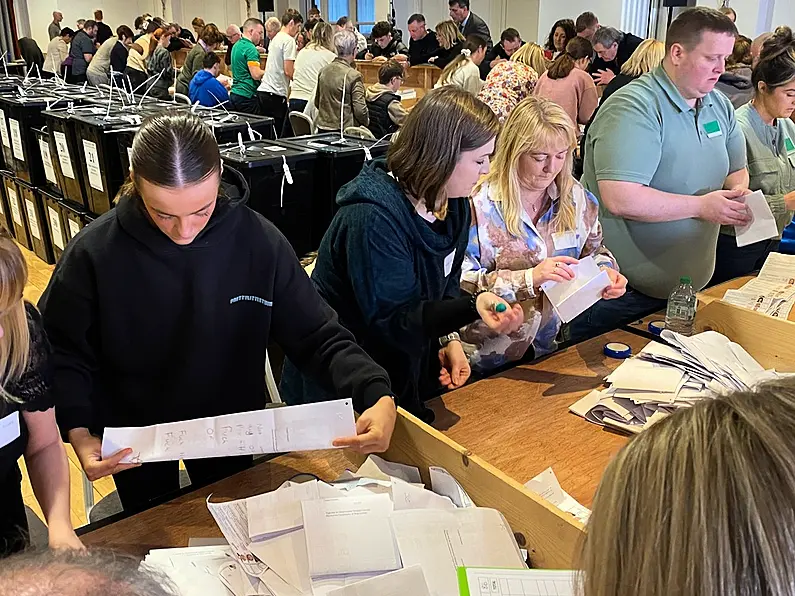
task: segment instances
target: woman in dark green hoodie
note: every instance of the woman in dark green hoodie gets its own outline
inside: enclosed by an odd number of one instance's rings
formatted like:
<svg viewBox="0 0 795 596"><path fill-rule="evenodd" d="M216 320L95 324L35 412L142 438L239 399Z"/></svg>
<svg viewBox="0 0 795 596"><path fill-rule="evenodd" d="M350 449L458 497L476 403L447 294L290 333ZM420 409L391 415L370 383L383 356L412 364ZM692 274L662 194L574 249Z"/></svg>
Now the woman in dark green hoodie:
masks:
<svg viewBox="0 0 795 596"><path fill-rule="evenodd" d="M510 306L492 293L460 296L461 265L466 251L470 221L469 194L481 175L486 174L500 123L487 105L461 89L449 87L429 92L411 113L385 159L368 163L356 179L341 189L336 200L340 207L322 241L312 279L320 293L372 358L387 370L401 406L429 420L431 416L421 403L443 387L453 388L463 385L469 375L469 365L455 331L480 317L494 330L509 333L520 326L524 315L519 305ZM325 393L287 362L282 379L282 393L289 404L315 401Z"/></svg>

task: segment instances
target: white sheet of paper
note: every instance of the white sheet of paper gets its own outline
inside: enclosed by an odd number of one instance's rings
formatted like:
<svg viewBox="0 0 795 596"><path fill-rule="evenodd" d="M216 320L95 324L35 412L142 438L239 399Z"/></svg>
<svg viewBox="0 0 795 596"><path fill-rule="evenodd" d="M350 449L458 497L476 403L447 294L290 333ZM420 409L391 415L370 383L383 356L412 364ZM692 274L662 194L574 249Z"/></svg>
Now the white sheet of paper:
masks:
<svg viewBox="0 0 795 596"><path fill-rule="evenodd" d="M429 589L421 566L415 565L392 572L327 592L329 596L430 596Z"/></svg>
<svg viewBox="0 0 795 596"><path fill-rule="evenodd" d="M19 417L19 412L16 411L0 419L0 448L4 447L17 439L21 435Z"/></svg>
<svg viewBox="0 0 795 596"><path fill-rule="evenodd" d="M65 134L59 131L53 131L53 135L56 143L56 150L63 175L71 179L75 179L75 175L72 167L72 163L67 141Z"/></svg>
<svg viewBox="0 0 795 596"><path fill-rule="evenodd" d="M104 188L101 176L101 172L96 143L83 138L84 157L90 186L103 193Z"/></svg>
<svg viewBox="0 0 795 596"><path fill-rule="evenodd" d="M422 483L421 475L417 467L397 463L389 462L376 455L369 455L360 468L352 476L358 478L371 478L386 481L390 481L393 476L409 483Z"/></svg>
<svg viewBox="0 0 795 596"><path fill-rule="evenodd" d="M42 240L41 232L37 215L34 203L30 199L25 199L25 204L28 220L30 232L33 237L38 240Z"/></svg>
<svg viewBox="0 0 795 596"><path fill-rule="evenodd" d="M77 223L73 220L72 219L68 219L68 225L71 235L72 239L73 238L79 233L80 229L80 228Z"/></svg>
<svg viewBox="0 0 795 596"><path fill-rule="evenodd" d="M736 242L738 247L743 247L760 241L778 237L779 233L776 221L768 204L763 193L758 190L743 197L746 205L752 213L752 222L744 226L735 226Z"/></svg>
<svg viewBox="0 0 795 596"><path fill-rule="evenodd" d="M43 139L39 139L39 147L45 172L45 176L47 180L54 184L57 184L57 178L54 170L48 142Z"/></svg>
<svg viewBox="0 0 795 596"><path fill-rule="evenodd" d="M142 566L156 569L167 575L171 579L182 594L194 594L198 596L230 596L221 576L222 569L230 565L235 566L230 549L226 547L199 547L197 548L179 548L157 549L151 551L146 556Z"/></svg>
<svg viewBox="0 0 795 596"><path fill-rule="evenodd" d="M601 299L603 290L611 285L608 274L599 268L591 255L582 259L575 265L569 266L575 271L575 278L567 282L546 282L540 286L562 320L568 323Z"/></svg>
<svg viewBox="0 0 795 596"><path fill-rule="evenodd" d="M444 468L431 466L429 472L432 491L440 495L447 497L459 508L468 508L475 507L475 505L467 493L454 477Z"/></svg>
<svg viewBox="0 0 795 596"><path fill-rule="evenodd" d="M268 536L296 529L303 527L303 516L301 506L302 501L319 499L318 480L313 480L305 483L296 483L290 482L274 491L254 496L247 499L247 504L249 531L249 537L253 540L260 540Z"/></svg>
<svg viewBox="0 0 795 596"><path fill-rule="evenodd" d="M62 250L65 250L65 242L59 214L53 208L48 205L47 208L52 234L52 240L55 246Z"/></svg>
<svg viewBox="0 0 795 596"><path fill-rule="evenodd" d="M576 571L559 571L535 569L517 570L478 568L466 568L466 576L470 594L477 596L485 595L492 596L575 596Z"/></svg>
<svg viewBox="0 0 795 596"><path fill-rule="evenodd" d="M510 528L501 514L496 510L485 508L467 508L449 511L431 510L409 510L397 511L392 514L392 522L404 567L419 565L423 568L431 596L449 596L458 594L457 567L492 567L526 569L525 564Z"/></svg>
<svg viewBox="0 0 795 596"><path fill-rule="evenodd" d="M12 118L8 119L11 138L13 155L17 159L24 162L25 158L22 142L22 138L19 121Z"/></svg>
<svg viewBox="0 0 795 596"><path fill-rule="evenodd" d="M19 205L18 196L15 190L7 186L6 186L8 197L9 202L12 214L12 218L15 224L22 226L24 225Z"/></svg>
<svg viewBox="0 0 795 596"><path fill-rule="evenodd" d="M583 506L567 493L561 486L552 468L551 466L526 483L525 487L537 494L563 511L570 514L583 524L587 523L590 514L590 510Z"/></svg>
<svg viewBox="0 0 795 596"><path fill-rule="evenodd" d="M0 138L2 139L2 143L6 148L11 148L11 145L9 137L5 114L4 110L0 109Z"/></svg>
<svg viewBox="0 0 795 596"><path fill-rule="evenodd" d="M132 448L134 453L121 462L147 462L254 454L277 453L333 448L332 443L335 438L355 435L355 423L351 400L337 400L297 406L276 408L141 427L105 428L101 453L105 458L123 448Z"/></svg>
<svg viewBox="0 0 795 596"><path fill-rule="evenodd" d="M311 577L392 571L401 568L401 561L388 516L393 510L393 504L389 495L373 495L368 497L330 499L304 501L302 505L310 573Z"/></svg>
<svg viewBox="0 0 795 596"><path fill-rule="evenodd" d="M456 506L451 499L428 490L423 487L405 482L397 478L393 478L391 489L394 506L394 510L413 509L441 509L445 510L456 509Z"/></svg>
<svg viewBox="0 0 795 596"><path fill-rule="evenodd" d="M206 501L209 510L215 521L244 570L248 574L256 577L265 571L266 566L256 559L248 548L249 543L246 499L217 503L210 502L211 494Z"/></svg>
<svg viewBox="0 0 795 596"><path fill-rule="evenodd" d="M302 528L261 541L251 542L247 548L286 583L301 592L305 593L311 591L307 545L305 533Z"/></svg>

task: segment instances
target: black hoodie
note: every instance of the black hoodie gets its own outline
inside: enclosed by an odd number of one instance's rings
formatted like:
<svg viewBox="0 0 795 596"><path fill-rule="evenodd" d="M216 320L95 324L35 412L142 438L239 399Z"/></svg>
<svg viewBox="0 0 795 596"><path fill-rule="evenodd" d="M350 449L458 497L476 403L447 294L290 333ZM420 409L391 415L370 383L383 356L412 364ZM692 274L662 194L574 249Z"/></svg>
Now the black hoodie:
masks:
<svg viewBox="0 0 795 596"><path fill-rule="evenodd" d="M40 302L45 328L54 347L55 371L53 394L59 424L64 435L72 428L87 427L96 433L106 426L138 426L259 409L265 407L264 354L271 335L293 361L339 397L352 398L358 412L374 404L380 397L391 394L387 375L356 345L351 334L338 323L336 315L320 298L284 236L270 223L245 205L249 192L239 174L227 168L226 173L236 178L235 186L226 187L207 226L188 247L175 244L154 225L138 197L123 197L118 206L84 229L67 247Z"/></svg>

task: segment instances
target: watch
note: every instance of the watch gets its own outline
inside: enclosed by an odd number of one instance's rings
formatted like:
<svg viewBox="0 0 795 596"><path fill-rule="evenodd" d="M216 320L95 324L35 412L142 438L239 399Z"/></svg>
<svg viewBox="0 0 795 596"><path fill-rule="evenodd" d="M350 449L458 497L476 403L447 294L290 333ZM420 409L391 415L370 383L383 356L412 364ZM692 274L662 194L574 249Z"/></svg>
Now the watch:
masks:
<svg viewBox="0 0 795 596"><path fill-rule="evenodd" d="M448 334L439 338L439 342L441 347L446 347L450 343L454 341L461 341L459 333L455 332Z"/></svg>

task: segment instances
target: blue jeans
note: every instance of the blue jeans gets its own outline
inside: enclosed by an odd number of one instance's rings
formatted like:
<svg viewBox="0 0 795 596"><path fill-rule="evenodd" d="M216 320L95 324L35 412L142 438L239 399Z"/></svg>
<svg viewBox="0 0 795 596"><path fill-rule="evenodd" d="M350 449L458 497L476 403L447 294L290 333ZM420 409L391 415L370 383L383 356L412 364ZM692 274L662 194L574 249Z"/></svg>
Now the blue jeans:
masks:
<svg viewBox="0 0 795 596"><path fill-rule="evenodd" d="M650 297L628 286L626 294L617 300L601 300L570 323L570 338L572 343L578 343L631 323L647 315L665 308L667 301Z"/></svg>

